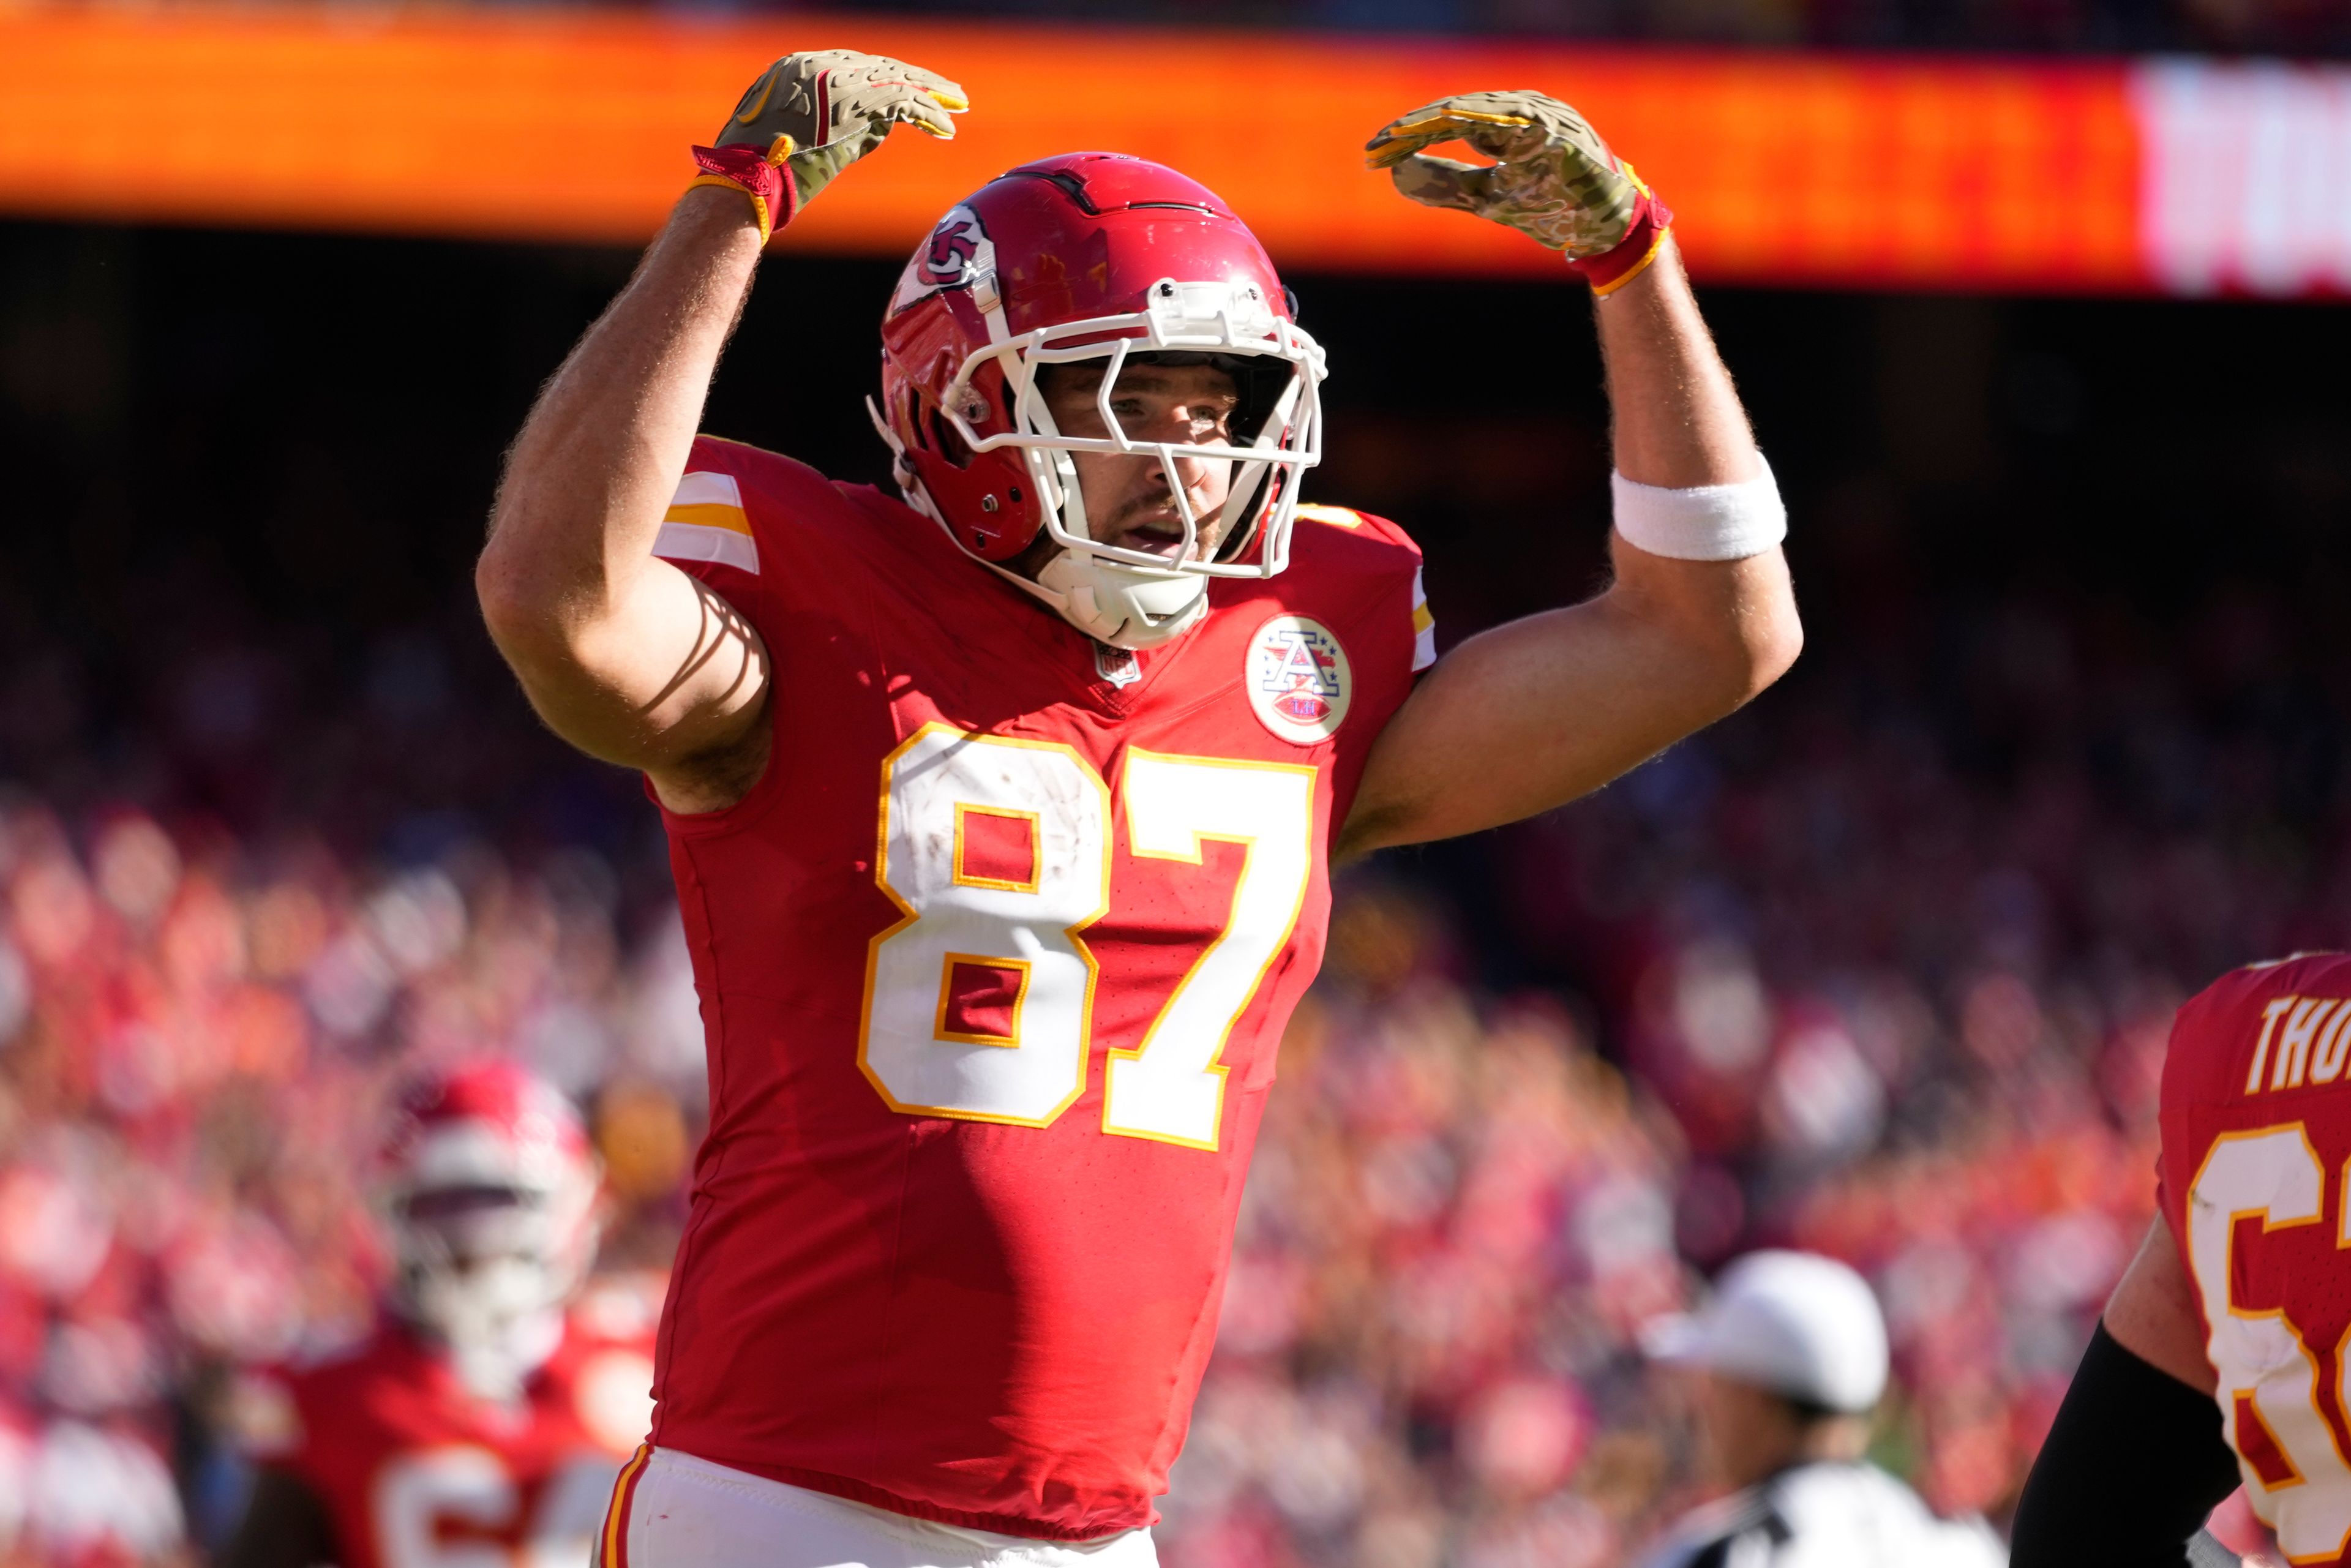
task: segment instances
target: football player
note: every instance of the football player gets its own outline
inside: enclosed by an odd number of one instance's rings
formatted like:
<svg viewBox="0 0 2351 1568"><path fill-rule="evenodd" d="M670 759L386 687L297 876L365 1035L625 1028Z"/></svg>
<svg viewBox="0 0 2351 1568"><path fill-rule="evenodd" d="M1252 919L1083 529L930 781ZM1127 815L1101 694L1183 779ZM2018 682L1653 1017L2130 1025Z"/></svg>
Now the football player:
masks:
<svg viewBox="0 0 2351 1568"><path fill-rule="evenodd" d="M404 1098L386 1145L381 1201L397 1273L383 1320L359 1346L310 1365L247 1376L235 1393L236 1422L257 1471L246 1515L218 1562L226 1568L453 1568L490 1563L573 1567L588 1559L616 1470L643 1435L650 1410L652 1313L642 1296L616 1286L583 1289L598 1236L599 1178L582 1126L561 1093L517 1067L488 1063L424 1080Z"/></svg>
<svg viewBox="0 0 2351 1568"><path fill-rule="evenodd" d="M833 50L780 59L744 96L631 282L551 380L513 447L475 581L489 628L546 722L589 753L643 770L664 817L708 1034L713 1107L663 1325L654 1432L614 1489L606 1561L713 1568L1061 1560L1071 1548L1138 1564L1210 1350L1243 1176L1285 1022L1322 955L1332 857L1492 827L1570 800L1748 700L1792 660L1800 635L1779 544L1785 516L1679 268L1666 209L1567 106L1536 92L1476 93L1432 103L1379 131L1370 152L1407 197L1493 219L1562 253L1597 302L1615 418L1615 584L1595 599L1468 639L1436 668L1416 549L1396 526L1364 511L1300 505L1299 479L1320 456L1322 357L1262 248L1217 194L1170 169L1115 153L1067 153L1008 171L946 213L914 253L883 311L880 426L904 498L832 481L794 459L695 434L708 383L769 235L900 122L945 137L966 100L954 82L893 60ZM1495 161L1476 166L1424 151L1457 140ZM806 382L848 370L804 360L785 371Z"/></svg>
<svg viewBox="0 0 2351 1568"><path fill-rule="evenodd" d="M2022 1568L2062 1563L2174 1564L2192 1560L2230 1561L2198 1527L2238 1487L2287 1562L2351 1568L2351 1443L2345 1371L2351 1341L2351 956L2317 954L2235 971L2189 1002L2176 1017L2160 1088L2159 1216L2107 1304L2020 1501L2011 1561Z"/></svg>

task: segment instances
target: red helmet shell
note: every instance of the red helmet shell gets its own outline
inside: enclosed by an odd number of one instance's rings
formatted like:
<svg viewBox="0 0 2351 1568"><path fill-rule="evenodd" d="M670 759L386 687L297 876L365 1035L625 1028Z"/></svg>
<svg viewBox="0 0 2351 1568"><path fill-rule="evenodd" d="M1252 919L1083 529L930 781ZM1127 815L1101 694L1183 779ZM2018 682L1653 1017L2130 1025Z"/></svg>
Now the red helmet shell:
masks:
<svg viewBox="0 0 2351 1568"><path fill-rule="evenodd" d="M437 1071L417 1082L402 1095L386 1137L377 1199L398 1268L392 1288L402 1311L455 1343L496 1344L497 1322L555 1307L573 1291L589 1270L598 1239L597 1170L585 1129L568 1099L551 1084L512 1062L482 1061ZM499 1257L497 1269L475 1270L465 1260L468 1255ZM440 1194L475 1201L427 1204ZM476 1201L486 1191L506 1195L496 1202Z"/></svg>
<svg viewBox="0 0 2351 1568"><path fill-rule="evenodd" d="M520 1154L582 1164L590 1158L590 1145L581 1121L567 1098L549 1083L515 1062L486 1060L434 1073L412 1083L402 1096L389 1127L382 1150L385 1164L401 1176L410 1176L418 1154L438 1133L460 1122L485 1124Z"/></svg>
<svg viewBox="0 0 2351 1568"><path fill-rule="evenodd" d="M964 451L937 418L942 402L970 355L994 343L984 305L996 303L1001 337L1146 309L1148 289L1160 281L1254 283L1276 316L1289 317L1288 297L1260 244L1217 196L1189 178L1156 163L1116 152L1071 152L1026 164L993 180L946 214L910 259L883 321L884 413L914 472L959 544L988 561L1006 561L1027 549L1044 525L1043 507L1019 450ZM972 379L960 413L983 437L1014 428L1003 371L991 361Z"/></svg>

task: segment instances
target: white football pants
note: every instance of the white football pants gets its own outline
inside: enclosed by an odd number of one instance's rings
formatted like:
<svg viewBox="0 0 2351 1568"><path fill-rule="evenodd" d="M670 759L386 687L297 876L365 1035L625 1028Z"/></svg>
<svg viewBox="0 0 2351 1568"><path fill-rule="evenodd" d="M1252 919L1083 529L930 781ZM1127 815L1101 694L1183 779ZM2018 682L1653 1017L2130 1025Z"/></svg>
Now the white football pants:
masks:
<svg viewBox="0 0 2351 1568"><path fill-rule="evenodd" d="M747 1473L672 1450L647 1448L624 1468L600 1541L600 1568L1158 1568L1150 1531L1139 1528L1088 1542L1054 1542L970 1530L905 1516Z"/></svg>

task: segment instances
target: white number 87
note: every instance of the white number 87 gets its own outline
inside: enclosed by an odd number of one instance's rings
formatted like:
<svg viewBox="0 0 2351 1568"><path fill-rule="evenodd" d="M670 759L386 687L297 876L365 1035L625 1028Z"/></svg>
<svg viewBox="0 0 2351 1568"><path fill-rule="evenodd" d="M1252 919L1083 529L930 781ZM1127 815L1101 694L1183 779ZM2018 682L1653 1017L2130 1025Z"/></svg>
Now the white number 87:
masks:
<svg viewBox="0 0 2351 1568"><path fill-rule="evenodd" d="M859 1064L889 1104L904 1113L1047 1126L1084 1092L1092 1041L1091 1015L1098 968L1081 934L1109 908L1111 797L1100 776L1068 746L970 733L933 723L884 760L875 879L903 915L870 945ZM1201 863L1207 839L1242 843L1245 860L1224 930L1200 951L1134 1050L1113 1052L1104 1086L1104 1132L1215 1149L1227 1069L1217 1061L1231 1030L1294 930L1311 875L1314 768L1308 766L1165 756L1131 747L1121 782L1132 854ZM986 832L1015 847L992 863L976 848ZM965 998L976 991L987 1006L969 1013Z"/></svg>

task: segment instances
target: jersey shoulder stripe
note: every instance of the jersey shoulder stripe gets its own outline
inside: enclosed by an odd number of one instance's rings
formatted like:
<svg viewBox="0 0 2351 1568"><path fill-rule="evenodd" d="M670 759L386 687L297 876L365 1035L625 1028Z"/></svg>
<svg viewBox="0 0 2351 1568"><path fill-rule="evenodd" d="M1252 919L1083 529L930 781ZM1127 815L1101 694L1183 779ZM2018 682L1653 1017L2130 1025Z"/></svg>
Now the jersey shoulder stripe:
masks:
<svg viewBox="0 0 2351 1568"><path fill-rule="evenodd" d="M726 472L689 468L677 486L656 537L653 553L664 559L711 562L731 566L755 575L760 571L758 552L736 476Z"/></svg>
<svg viewBox="0 0 2351 1568"><path fill-rule="evenodd" d="M653 554L716 583L709 568L726 568L758 579L768 563L826 549L822 540L873 542L853 499L813 467L782 455L705 434L696 437L656 534ZM761 586L778 586L771 574Z"/></svg>
<svg viewBox="0 0 2351 1568"><path fill-rule="evenodd" d="M1416 674L1434 664L1437 657L1434 635L1435 621L1427 603L1422 569L1416 564L1412 587L1414 644L1411 670Z"/></svg>

